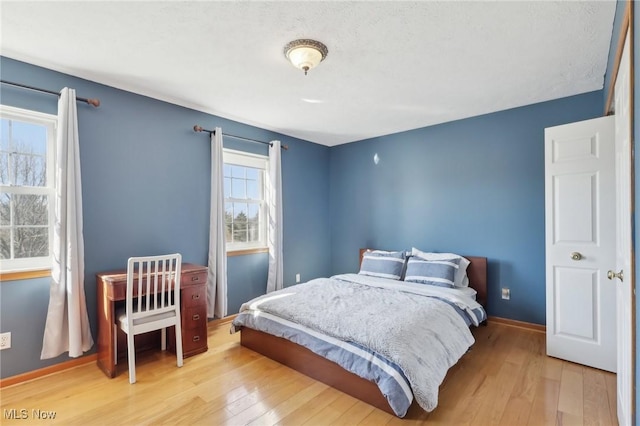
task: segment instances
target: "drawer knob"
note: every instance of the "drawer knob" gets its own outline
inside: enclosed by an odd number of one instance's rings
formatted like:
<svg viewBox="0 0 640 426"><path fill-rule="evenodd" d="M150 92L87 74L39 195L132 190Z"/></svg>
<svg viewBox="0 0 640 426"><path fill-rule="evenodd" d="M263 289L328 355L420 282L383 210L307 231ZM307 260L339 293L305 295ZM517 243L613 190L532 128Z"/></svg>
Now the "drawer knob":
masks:
<svg viewBox="0 0 640 426"><path fill-rule="evenodd" d="M197 294L193 294L192 296L192 300L193 299L195 300L200 298L200 294L198 292Z"/></svg>
<svg viewBox="0 0 640 426"><path fill-rule="evenodd" d="M196 321L199 320L200 316L199 314L195 314L192 316L192 320Z"/></svg>
<svg viewBox="0 0 640 426"><path fill-rule="evenodd" d="M200 336L193 336L193 339L191 339L195 342L198 342L200 340Z"/></svg>
<svg viewBox="0 0 640 426"><path fill-rule="evenodd" d="M194 281L199 281L199 276L192 276L191 279L192 283Z"/></svg>

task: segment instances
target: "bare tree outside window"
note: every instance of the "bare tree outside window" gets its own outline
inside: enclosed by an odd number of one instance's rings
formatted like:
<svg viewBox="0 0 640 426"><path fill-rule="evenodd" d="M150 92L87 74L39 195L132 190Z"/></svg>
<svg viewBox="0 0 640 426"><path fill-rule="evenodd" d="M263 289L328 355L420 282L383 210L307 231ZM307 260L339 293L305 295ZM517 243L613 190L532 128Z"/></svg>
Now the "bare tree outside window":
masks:
<svg viewBox="0 0 640 426"><path fill-rule="evenodd" d="M3 118L0 124L0 185L2 190L0 194L0 259L20 259L46 257L50 254L50 200L52 189L48 179L47 161L48 157L48 138L51 132L46 125Z"/></svg>
<svg viewBox="0 0 640 426"><path fill-rule="evenodd" d="M266 246L265 235L265 211L266 205L263 188L265 175L266 160L249 160L250 163L243 163L243 155L237 153L233 154L225 153L224 176L225 221L227 249L242 249L246 247L255 247Z"/></svg>

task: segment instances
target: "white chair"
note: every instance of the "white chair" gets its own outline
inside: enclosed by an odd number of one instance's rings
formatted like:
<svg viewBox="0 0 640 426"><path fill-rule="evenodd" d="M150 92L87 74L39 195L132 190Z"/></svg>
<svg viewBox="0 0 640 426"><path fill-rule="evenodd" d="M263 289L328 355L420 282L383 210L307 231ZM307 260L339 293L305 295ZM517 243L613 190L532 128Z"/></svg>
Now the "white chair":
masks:
<svg viewBox="0 0 640 426"><path fill-rule="evenodd" d="M129 380L131 384L136 383L134 336L140 334L161 329L162 350L166 350L166 327L175 326L177 366L181 367L183 363L183 357L180 304L181 253L167 255L139 257L132 257L128 259L125 307L117 312L117 326L127 334L128 354ZM117 361L117 344L115 357ZM115 339L117 343L117 328Z"/></svg>

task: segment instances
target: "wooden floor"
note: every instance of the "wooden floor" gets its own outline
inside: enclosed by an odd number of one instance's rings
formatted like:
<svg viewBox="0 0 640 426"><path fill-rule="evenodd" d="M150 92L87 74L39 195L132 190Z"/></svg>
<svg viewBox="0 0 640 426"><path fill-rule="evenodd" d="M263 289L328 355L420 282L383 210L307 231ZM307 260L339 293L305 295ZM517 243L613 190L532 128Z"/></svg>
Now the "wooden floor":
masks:
<svg viewBox="0 0 640 426"><path fill-rule="evenodd" d="M126 425L133 424L274 425L407 425L411 424L538 425L615 425L615 375L544 356L544 333L494 323L474 331L477 343L450 372L441 389L438 408L427 414L414 405L405 419L396 418L240 346L238 334L228 334L229 324L209 325L209 352L185 360L183 368L175 367L175 357L162 352L152 352L138 358L136 385L129 385L125 362L119 366L119 376L110 381L93 363L0 390L2 424ZM54 422L37 420L38 413L55 414Z"/></svg>

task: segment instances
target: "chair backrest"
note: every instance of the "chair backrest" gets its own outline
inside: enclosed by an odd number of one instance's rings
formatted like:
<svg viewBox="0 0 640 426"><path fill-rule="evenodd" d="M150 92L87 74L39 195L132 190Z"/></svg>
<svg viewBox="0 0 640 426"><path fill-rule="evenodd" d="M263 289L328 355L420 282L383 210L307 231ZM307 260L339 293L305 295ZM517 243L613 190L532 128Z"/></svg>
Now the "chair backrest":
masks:
<svg viewBox="0 0 640 426"><path fill-rule="evenodd" d="M129 322L142 317L159 314L165 311L179 310L181 269L181 254L176 253L167 255L139 257L132 257L128 259L127 278L126 311Z"/></svg>

